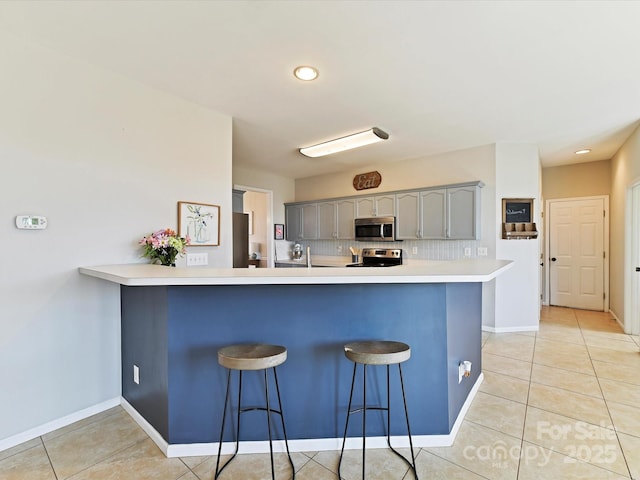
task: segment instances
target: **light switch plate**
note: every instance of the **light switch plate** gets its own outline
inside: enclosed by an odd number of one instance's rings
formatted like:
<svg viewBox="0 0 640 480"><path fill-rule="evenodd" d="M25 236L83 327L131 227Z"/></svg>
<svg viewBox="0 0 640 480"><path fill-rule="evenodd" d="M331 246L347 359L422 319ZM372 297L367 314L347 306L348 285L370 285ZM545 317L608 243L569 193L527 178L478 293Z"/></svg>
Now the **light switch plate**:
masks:
<svg viewBox="0 0 640 480"><path fill-rule="evenodd" d="M187 266L204 266L208 265L208 253L187 253Z"/></svg>

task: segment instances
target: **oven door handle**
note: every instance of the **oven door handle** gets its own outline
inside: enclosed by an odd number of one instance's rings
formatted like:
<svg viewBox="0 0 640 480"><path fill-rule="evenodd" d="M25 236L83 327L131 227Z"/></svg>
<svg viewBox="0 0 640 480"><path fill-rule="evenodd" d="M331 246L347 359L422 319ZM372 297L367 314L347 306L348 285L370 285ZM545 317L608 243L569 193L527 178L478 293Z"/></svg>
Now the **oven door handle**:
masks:
<svg viewBox="0 0 640 480"><path fill-rule="evenodd" d="M385 239L384 230L384 223L381 223L380 226L380 235L381 239Z"/></svg>

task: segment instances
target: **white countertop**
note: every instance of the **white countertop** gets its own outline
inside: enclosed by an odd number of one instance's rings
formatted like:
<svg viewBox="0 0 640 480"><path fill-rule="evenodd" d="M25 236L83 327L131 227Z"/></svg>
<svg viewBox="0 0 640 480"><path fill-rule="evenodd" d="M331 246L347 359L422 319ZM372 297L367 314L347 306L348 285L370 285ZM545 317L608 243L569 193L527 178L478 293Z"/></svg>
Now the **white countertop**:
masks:
<svg viewBox="0 0 640 480"><path fill-rule="evenodd" d="M326 268L265 268L255 269L166 267L158 265L141 264L109 265L79 268L79 273L128 286L195 285L269 285L302 284L423 283L484 282L490 281L512 266L512 261L489 259L469 259L453 261L424 261L419 264L411 264L393 267L351 268L346 267Z"/></svg>

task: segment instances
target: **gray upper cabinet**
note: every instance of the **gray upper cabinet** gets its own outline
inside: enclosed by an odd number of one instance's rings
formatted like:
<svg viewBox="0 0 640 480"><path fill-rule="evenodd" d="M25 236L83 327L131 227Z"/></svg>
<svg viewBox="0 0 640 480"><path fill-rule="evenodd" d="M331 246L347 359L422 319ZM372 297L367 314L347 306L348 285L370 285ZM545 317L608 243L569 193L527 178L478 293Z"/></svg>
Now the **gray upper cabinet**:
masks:
<svg viewBox="0 0 640 480"><path fill-rule="evenodd" d="M304 204L302 207L302 239L318 239L318 213L317 215L318 208L317 204L314 203L310 204Z"/></svg>
<svg viewBox="0 0 640 480"><path fill-rule="evenodd" d="M287 240L292 241L296 241L302 238L302 205L288 205L285 207L286 229L286 236Z"/></svg>
<svg viewBox="0 0 640 480"><path fill-rule="evenodd" d="M344 199L328 202L318 203L318 239L354 239L354 223L356 203L354 199Z"/></svg>
<svg viewBox="0 0 640 480"><path fill-rule="evenodd" d="M396 197L396 235L398 239L408 240L415 239L479 239L479 223L480 219L479 200L479 184L473 185L448 188L430 189L413 192L397 192Z"/></svg>
<svg viewBox="0 0 640 480"><path fill-rule="evenodd" d="M420 204L421 192L405 192L396 194L396 238L400 240L418 239L421 238L420 211Z"/></svg>
<svg viewBox="0 0 640 480"><path fill-rule="evenodd" d="M318 235L318 229L317 206L314 202L309 204L294 204L285 206L286 230L286 236L287 240L292 241L311 239L316 239Z"/></svg>
<svg viewBox="0 0 640 480"><path fill-rule="evenodd" d="M354 218L361 218L381 216L396 216L396 238L400 240L431 239L452 239L461 240L478 239L480 235L480 188L484 185L480 182L473 183L395 192L376 196L358 196L315 202L305 202L285 205L287 236L289 241L319 239L354 239Z"/></svg>
<svg viewBox="0 0 640 480"><path fill-rule="evenodd" d="M357 218L362 218L382 216L395 216L395 194L388 194L377 196L356 198L356 210Z"/></svg>
<svg viewBox="0 0 640 480"><path fill-rule="evenodd" d="M447 196L446 189L438 189L434 190L429 190L420 192L420 205L421 209L420 220L420 238L427 239L447 239L447 233L446 227L447 223L447 210L446 206Z"/></svg>
<svg viewBox="0 0 640 480"><path fill-rule="evenodd" d="M479 186L465 186L456 188L447 188L447 238L452 239L476 239L479 237L480 225L480 215Z"/></svg>
<svg viewBox="0 0 640 480"><path fill-rule="evenodd" d="M354 239L354 221L356 209L356 203L354 199L344 199L336 201L337 221L336 219L337 229L336 239Z"/></svg>
<svg viewBox="0 0 640 480"><path fill-rule="evenodd" d="M318 239L333 239L337 238L337 209L336 202L326 202L324 203L318 203L317 207L318 209Z"/></svg>

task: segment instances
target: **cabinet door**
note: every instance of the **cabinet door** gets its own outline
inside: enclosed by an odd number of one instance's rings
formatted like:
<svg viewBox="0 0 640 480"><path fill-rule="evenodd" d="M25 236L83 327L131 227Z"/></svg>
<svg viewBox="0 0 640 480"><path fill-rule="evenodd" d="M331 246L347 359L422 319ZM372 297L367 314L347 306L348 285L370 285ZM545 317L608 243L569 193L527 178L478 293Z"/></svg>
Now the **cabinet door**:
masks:
<svg viewBox="0 0 640 480"><path fill-rule="evenodd" d="M410 192L406 193L398 193L396 196L396 239L416 239L420 238L420 214L419 210L420 200L420 196L419 192Z"/></svg>
<svg viewBox="0 0 640 480"><path fill-rule="evenodd" d="M313 204L306 204L302 206L302 239L318 239L318 227L317 204Z"/></svg>
<svg viewBox="0 0 640 480"><path fill-rule="evenodd" d="M332 202L318 203L318 239L334 239L337 237L336 218L336 203Z"/></svg>
<svg viewBox="0 0 640 480"><path fill-rule="evenodd" d="M438 190L431 190L420 192L421 219L420 220L420 237L426 239L446 239L446 212L446 189L440 189Z"/></svg>
<svg viewBox="0 0 640 480"><path fill-rule="evenodd" d="M389 195L375 196L375 216L394 216L396 212L395 209L395 204L396 194L391 194Z"/></svg>
<svg viewBox="0 0 640 480"><path fill-rule="evenodd" d="M375 216L375 201L374 197L362 197L356 199L356 210L357 218L366 218Z"/></svg>
<svg viewBox="0 0 640 480"><path fill-rule="evenodd" d="M300 205L285 205L286 231L286 236L287 240L292 241L296 241L302 238L302 220L301 222L302 209Z"/></svg>
<svg viewBox="0 0 640 480"><path fill-rule="evenodd" d="M356 207L356 202L352 199L347 199L343 200L336 201L337 207L337 233L336 238L341 239L354 239L354 222Z"/></svg>
<svg viewBox="0 0 640 480"><path fill-rule="evenodd" d="M447 235L449 239L477 239L479 232L479 213L478 188L473 186L463 187L447 189L447 216L448 220Z"/></svg>

